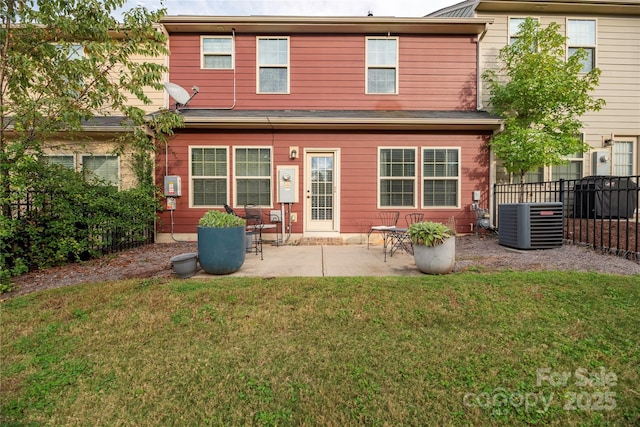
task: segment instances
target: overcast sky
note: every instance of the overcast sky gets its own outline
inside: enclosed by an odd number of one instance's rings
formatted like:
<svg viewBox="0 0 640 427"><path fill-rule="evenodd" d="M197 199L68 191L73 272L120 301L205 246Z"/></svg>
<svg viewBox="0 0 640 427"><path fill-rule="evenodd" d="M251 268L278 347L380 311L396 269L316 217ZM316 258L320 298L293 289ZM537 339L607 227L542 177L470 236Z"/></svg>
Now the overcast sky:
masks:
<svg viewBox="0 0 640 427"><path fill-rule="evenodd" d="M463 0L128 0L125 10L140 4L153 11L166 6L168 15L207 15L230 16L265 15L276 15L327 16L366 16L370 10L375 16L420 17L445 7L458 3Z"/></svg>

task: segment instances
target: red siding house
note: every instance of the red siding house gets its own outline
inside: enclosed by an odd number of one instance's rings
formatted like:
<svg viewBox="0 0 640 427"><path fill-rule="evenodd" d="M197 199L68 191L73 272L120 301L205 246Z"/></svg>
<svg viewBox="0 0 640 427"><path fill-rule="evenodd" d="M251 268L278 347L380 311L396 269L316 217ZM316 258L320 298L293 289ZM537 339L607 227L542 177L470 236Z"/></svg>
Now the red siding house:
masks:
<svg viewBox="0 0 640 427"><path fill-rule="evenodd" d="M191 91L195 85L199 90L186 106L176 106L173 98L167 97L168 109L177 108L186 123L157 157L156 177L162 186L165 176L180 176L182 190L173 211L164 211L158 226L158 240L195 239L198 219L209 209L222 209L226 202L241 214L245 204L261 205L267 214L272 210L285 212L284 227L276 228L288 238L338 237L349 243L363 243L370 226L377 223L379 211L400 210L401 223L407 213L423 212L426 219L447 222L454 218L458 233L471 232L476 213L471 209L473 191L488 194L490 178L489 153L485 143L500 126L500 120L478 109L478 42L492 19L393 18L385 17L235 17L167 16L161 21L170 37L169 81Z"/></svg>

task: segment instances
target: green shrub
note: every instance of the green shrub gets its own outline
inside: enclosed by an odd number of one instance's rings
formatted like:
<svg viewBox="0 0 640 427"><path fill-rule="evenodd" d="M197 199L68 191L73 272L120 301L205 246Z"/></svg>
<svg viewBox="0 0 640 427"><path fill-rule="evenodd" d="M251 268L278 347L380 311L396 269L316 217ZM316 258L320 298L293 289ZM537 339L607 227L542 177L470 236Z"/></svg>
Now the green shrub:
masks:
<svg viewBox="0 0 640 427"><path fill-rule="evenodd" d="M199 225L203 227L224 228L228 228L241 226L245 226L246 220L242 218L235 215L220 211L215 210L207 211L199 221Z"/></svg>
<svg viewBox="0 0 640 427"><path fill-rule="evenodd" d="M436 246L442 244L449 238L455 234L455 232L447 226L438 222L425 221L411 224L408 230L409 235L413 243L417 245L423 245L429 247Z"/></svg>
<svg viewBox="0 0 640 427"><path fill-rule="evenodd" d="M11 277L32 270L100 256L109 248L124 242L115 239L137 242L143 242L148 234L149 228L153 223L160 205L155 195L155 188L150 186L121 191L114 187L94 182L87 182L81 174L55 165L40 165L36 175L23 186L23 191L13 193L8 204L12 206L11 215L0 215L0 286L0 293L8 290ZM29 209L25 203L28 198Z"/></svg>

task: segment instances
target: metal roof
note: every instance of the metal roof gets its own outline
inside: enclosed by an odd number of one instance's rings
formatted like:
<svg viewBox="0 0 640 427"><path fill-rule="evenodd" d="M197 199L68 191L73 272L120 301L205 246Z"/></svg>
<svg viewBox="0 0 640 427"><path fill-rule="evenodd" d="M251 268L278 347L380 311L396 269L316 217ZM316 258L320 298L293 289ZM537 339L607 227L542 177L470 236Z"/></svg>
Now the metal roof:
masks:
<svg viewBox="0 0 640 427"><path fill-rule="evenodd" d="M478 4L478 0L468 0L439 10L432 13L427 16L431 17L454 18L471 17L475 17L475 8Z"/></svg>
<svg viewBox="0 0 640 427"><path fill-rule="evenodd" d="M467 0L428 14L427 17L448 19L466 17L475 17L479 11L485 14L497 13L576 14L614 15L629 16L640 16L640 1L636 0L521 0Z"/></svg>

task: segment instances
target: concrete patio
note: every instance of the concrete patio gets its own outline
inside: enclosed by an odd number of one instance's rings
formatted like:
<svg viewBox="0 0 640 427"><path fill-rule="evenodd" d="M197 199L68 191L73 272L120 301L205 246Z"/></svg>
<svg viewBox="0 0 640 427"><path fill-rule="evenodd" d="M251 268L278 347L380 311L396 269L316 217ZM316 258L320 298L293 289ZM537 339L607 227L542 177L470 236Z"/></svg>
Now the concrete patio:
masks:
<svg viewBox="0 0 640 427"><path fill-rule="evenodd" d="M263 259L254 252L246 254L246 259L240 270L230 275L222 276L208 274L201 270L192 278L204 279L222 277L271 277L294 276L306 277L335 276L418 276L423 275L417 270L412 256L404 252L395 252L393 256L387 255L385 263L382 246L378 245L368 248L364 245L318 246L274 246L266 243L263 247Z"/></svg>

